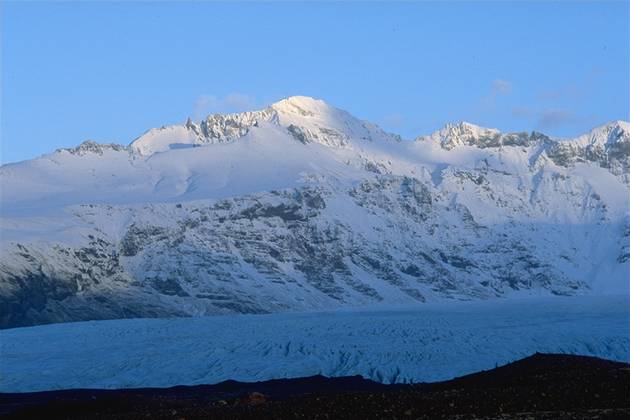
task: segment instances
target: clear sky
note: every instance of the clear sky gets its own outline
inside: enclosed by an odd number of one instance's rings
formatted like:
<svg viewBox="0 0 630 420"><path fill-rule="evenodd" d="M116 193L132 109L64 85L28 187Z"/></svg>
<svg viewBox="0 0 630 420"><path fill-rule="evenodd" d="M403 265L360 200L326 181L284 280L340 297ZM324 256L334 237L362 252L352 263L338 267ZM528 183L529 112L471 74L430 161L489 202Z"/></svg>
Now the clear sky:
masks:
<svg viewBox="0 0 630 420"><path fill-rule="evenodd" d="M574 136L611 120L629 118L629 2L426 3L273 3L269 4L108 2L100 3L11 3L1 2L1 43L1 159L3 163L27 159L89 139L127 144L148 128L185 121L187 115L197 119L208 113L259 108L283 97L300 94L320 98L357 116L376 123L407 138L429 133L446 123L464 120L504 130L540 130L555 136Z"/></svg>

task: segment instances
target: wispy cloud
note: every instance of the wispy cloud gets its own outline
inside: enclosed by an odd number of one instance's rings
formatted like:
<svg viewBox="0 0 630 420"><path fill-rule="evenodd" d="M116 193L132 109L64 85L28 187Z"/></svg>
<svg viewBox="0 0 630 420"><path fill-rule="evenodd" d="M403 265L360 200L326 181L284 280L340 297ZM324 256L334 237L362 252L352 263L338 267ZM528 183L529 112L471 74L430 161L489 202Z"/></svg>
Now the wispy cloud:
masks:
<svg viewBox="0 0 630 420"><path fill-rule="evenodd" d="M571 111L564 109L548 109L543 111L542 111L538 117L537 126L540 129L548 129L553 128L567 124L572 122L576 120L575 115Z"/></svg>
<svg viewBox="0 0 630 420"><path fill-rule="evenodd" d="M495 79L492 83L491 96L504 95L511 93L512 89L512 84L509 82L505 80L501 79Z"/></svg>
<svg viewBox="0 0 630 420"><path fill-rule="evenodd" d="M491 83L488 91L485 95L480 98L478 102L474 107L476 112L488 112L494 110L496 106L497 101L500 96L506 96L510 94L512 90L512 83L506 80L502 79L494 79Z"/></svg>
<svg viewBox="0 0 630 420"><path fill-rule="evenodd" d="M565 85L567 86L562 86L555 89L541 90L543 91L538 92L537 97L540 101L569 101L578 100L582 98L585 94L584 90L579 88L575 85Z"/></svg>
<svg viewBox="0 0 630 420"><path fill-rule="evenodd" d="M392 129L397 129L404 125L405 121L405 117L403 115L399 114L391 114L382 118L382 122L384 126L389 128Z"/></svg>
<svg viewBox="0 0 630 420"><path fill-rule="evenodd" d="M587 100L587 97L590 91L596 89L598 83L601 79L604 73L602 68L594 66L588 72L585 76L576 80L551 88L540 90L536 96L538 100L545 102L570 102Z"/></svg>
<svg viewBox="0 0 630 420"><path fill-rule="evenodd" d="M504 79L497 78L489 82L486 89L478 99L471 103L466 118L472 121L478 121L489 115L495 115L498 110L498 103L502 101L511 94L513 86L512 83Z"/></svg>
<svg viewBox="0 0 630 420"><path fill-rule="evenodd" d="M535 117L536 112L532 109L528 107L524 106L517 106L519 107L514 107L512 110L512 114L514 117L523 118L530 118Z"/></svg>
<svg viewBox="0 0 630 420"><path fill-rule="evenodd" d="M519 118L533 119L535 122L536 128L540 130L546 130L556 128L564 125L573 123L581 119L570 110L562 108L555 108L535 109L528 107L516 107L512 109L512 116Z"/></svg>
<svg viewBox="0 0 630 420"><path fill-rule="evenodd" d="M199 96L194 103L193 116L197 120L205 117L210 114L216 113L233 112L240 112L254 109L257 103L256 99L250 95L242 93L230 93L222 97L214 95L204 94Z"/></svg>
<svg viewBox="0 0 630 420"><path fill-rule="evenodd" d="M576 113L575 109L580 109L581 105L588 100L591 93L597 86L598 80L601 80L602 70L597 67L593 67L585 76L577 80L572 81L549 88L539 90L535 96L537 103L529 108L514 108L511 113L516 117L530 118L535 120L537 129L544 130L583 124L594 119L595 115L587 116L582 113Z"/></svg>

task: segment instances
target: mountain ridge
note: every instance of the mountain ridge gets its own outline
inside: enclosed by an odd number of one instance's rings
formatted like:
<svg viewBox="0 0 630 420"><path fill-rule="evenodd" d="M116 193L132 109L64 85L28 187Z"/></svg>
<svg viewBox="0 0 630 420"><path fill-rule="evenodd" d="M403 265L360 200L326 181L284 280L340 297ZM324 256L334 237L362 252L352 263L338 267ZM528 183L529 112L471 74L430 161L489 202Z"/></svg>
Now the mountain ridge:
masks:
<svg viewBox="0 0 630 420"><path fill-rule="evenodd" d="M281 100L259 110L234 113L218 113L209 115L196 124L189 117L184 124L169 125L150 129L132 141L126 146L114 143L99 143L92 140L88 140L73 148L62 148L56 150L74 153L88 152L90 146L108 147L133 151L145 157L155 152L169 150L168 145L182 146L187 145L193 147L234 141L244 136L252 128L261 123L270 123L286 127L299 141L301 133L290 117L296 114L302 117L327 116L340 117L363 124L383 133L385 138L389 137L401 142L402 138L396 134L387 133L374 124L356 118L347 112L329 105L321 100L304 96L293 96ZM609 146L618 142L630 143L630 123L622 120L615 120L596 127L588 132L572 138L563 138L548 136L538 131L524 132L503 132L495 128L484 127L465 121L454 123L447 123L441 128L430 134L417 136L413 141L435 141L447 149L463 145L489 147L484 139L500 137L509 137L516 141L507 144L495 141L491 146L512 145L519 145L518 138L528 137L548 141L555 144L585 146ZM171 144L159 144L162 137L167 137ZM158 147L151 151L151 146ZM607 133L616 134L610 137ZM164 131L170 132L164 136ZM152 146L152 142L159 143ZM93 147L95 153L99 151ZM175 140L180 136L180 141Z"/></svg>
<svg viewBox="0 0 630 420"><path fill-rule="evenodd" d="M272 111L210 116L204 129L189 120L187 124L142 136L127 147L90 141L40 158L0 167L1 191L0 326L31 325L36 323L138 316L184 316L221 313L254 313L335 308L380 303L416 303L444 299L476 299L545 294L629 293L630 253L630 134L627 123L615 122L598 128L568 146L539 133L502 133L465 123L450 125L430 137L409 142L314 99L299 97L272 105Z"/></svg>

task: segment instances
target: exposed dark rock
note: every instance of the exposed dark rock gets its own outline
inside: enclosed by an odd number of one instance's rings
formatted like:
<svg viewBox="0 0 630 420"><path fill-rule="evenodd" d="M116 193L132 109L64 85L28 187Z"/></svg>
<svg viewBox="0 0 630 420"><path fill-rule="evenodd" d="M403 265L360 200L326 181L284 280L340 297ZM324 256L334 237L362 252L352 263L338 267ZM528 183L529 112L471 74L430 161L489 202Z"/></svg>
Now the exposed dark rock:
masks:
<svg viewBox="0 0 630 420"><path fill-rule="evenodd" d="M533 419L553 420L586 419L624 419L630 417L630 365L585 356L536 354L508 365L443 382L426 384L384 385L357 377L327 378L320 376L249 383L227 381L214 385L182 386L164 389L94 390L75 390L14 394L0 394L0 414L7 418L61 418L126 419L147 417L161 419L171 418L272 419L320 418L403 419Z"/></svg>

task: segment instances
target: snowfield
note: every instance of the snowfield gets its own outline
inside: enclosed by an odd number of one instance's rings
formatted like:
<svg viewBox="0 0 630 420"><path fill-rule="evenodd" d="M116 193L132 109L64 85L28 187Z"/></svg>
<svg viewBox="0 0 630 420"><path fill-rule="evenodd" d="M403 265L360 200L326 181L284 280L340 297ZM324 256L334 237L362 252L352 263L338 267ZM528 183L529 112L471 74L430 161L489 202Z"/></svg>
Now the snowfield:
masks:
<svg viewBox="0 0 630 420"><path fill-rule="evenodd" d="M328 376L359 375L386 383L436 381L494 367L539 351L588 355L630 362L630 298L626 296L527 298L525 299L496 299L487 301L422 304L415 307L292 314L243 315L166 319L137 319L70 323L1 330L0 392L20 392L75 388L165 387L182 384L209 384L227 380L253 381L320 374Z"/></svg>
<svg viewBox="0 0 630 420"><path fill-rule="evenodd" d="M630 122L613 121L574 139L556 139L537 132L508 133L463 122L449 125L427 136L404 140L321 100L300 96L285 99L259 111L209 116L202 121L151 129L126 146L90 141L34 159L0 166L0 329L60 322L132 318L154 318L333 310L362 306L530 296L630 294Z"/></svg>

